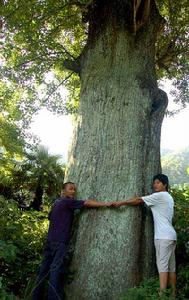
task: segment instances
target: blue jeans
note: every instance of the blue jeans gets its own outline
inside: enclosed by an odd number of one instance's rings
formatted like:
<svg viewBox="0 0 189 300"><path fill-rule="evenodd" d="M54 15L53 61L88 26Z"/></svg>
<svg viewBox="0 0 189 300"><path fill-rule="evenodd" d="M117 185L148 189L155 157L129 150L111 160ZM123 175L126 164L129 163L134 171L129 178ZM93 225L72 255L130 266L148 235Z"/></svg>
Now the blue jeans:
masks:
<svg viewBox="0 0 189 300"><path fill-rule="evenodd" d="M44 251L44 258L39 271L34 289L33 291L32 300L39 300L43 299L44 286L45 282L46 279L49 278L48 283L48 295L47 299L50 300L63 300L63 276L65 272L65 258L67 251L67 245L63 242L55 242L47 241Z"/></svg>

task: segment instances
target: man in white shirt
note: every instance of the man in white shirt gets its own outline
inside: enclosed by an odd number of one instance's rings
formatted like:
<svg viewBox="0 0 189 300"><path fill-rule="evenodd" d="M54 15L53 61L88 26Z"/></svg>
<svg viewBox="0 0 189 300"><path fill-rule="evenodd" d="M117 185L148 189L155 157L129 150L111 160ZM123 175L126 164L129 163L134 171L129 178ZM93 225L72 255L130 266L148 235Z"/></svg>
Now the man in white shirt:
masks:
<svg viewBox="0 0 189 300"><path fill-rule="evenodd" d="M163 174L159 174L153 177L153 187L154 193L150 195L146 196L138 197L125 201L121 201L113 202L112 206L118 207L124 205L138 205L144 203L151 208L153 216L154 222L154 238L156 253L156 261L159 274L160 288L160 295L167 287L169 283L170 287L171 285L173 297L176 292L176 283L175 260L176 233L172 225L172 220L174 212L174 202L172 196L168 192L168 188L169 182L167 176Z"/></svg>

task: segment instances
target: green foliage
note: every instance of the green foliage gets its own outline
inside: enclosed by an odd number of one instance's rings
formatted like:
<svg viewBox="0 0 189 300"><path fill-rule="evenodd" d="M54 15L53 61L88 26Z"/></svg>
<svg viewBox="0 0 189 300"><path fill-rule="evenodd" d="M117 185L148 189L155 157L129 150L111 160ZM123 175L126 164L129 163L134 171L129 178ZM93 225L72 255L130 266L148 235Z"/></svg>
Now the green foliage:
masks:
<svg viewBox="0 0 189 300"><path fill-rule="evenodd" d="M19 129L14 122L10 122L7 118L1 114L0 115L0 137L1 135L0 142L0 147L3 147L2 150L5 149L11 154L16 153L22 153L22 150L24 142L22 138L21 140L20 134L20 130Z"/></svg>
<svg viewBox="0 0 189 300"><path fill-rule="evenodd" d="M30 135L26 131L31 120L32 114L36 111L33 103L29 99L28 93L25 93L21 86L10 82L4 78L0 79L0 141L1 157L5 158L8 157L12 158L16 155L22 155L26 146L28 146L29 141L35 143L35 138ZM1 61L1 55L0 57L0 63Z"/></svg>
<svg viewBox="0 0 189 300"><path fill-rule="evenodd" d="M125 297L124 297L119 300L157 300L159 299L158 292L159 283L157 278L152 278L152 279L145 281L138 287L133 288L129 290Z"/></svg>
<svg viewBox="0 0 189 300"><path fill-rule="evenodd" d="M14 295L12 294L14 293L10 293L6 291L6 288L3 282L3 279L4 278L0 277L0 299L3 300L18 300L18 298Z"/></svg>
<svg viewBox="0 0 189 300"><path fill-rule="evenodd" d="M26 209L33 199L30 190L35 191L39 184L46 193L45 203L52 201L60 192L61 185L64 178L64 166L59 161L60 157L57 155L50 155L45 147L39 147L22 157L17 155L17 159L13 158L8 155L1 158L0 165L0 193L6 195L8 198L13 197L18 202L11 200L7 201L2 197L0 197L0 212L1 216L0 227L0 264L1 276L0 299L10 300L17 299L15 295L19 295L24 289L25 291L23 296L26 300L26 296L31 292L33 280L31 276L36 275L36 271L41 259L41 254L42 246L47 229L48 224L47 217L48 213L45 206L43 206L43 212L25 211L21 211L18 207L18 203L23 205L26 204ZM27 285L28 280L29 284Z"/></svg>
<svg viewBox="0 0 189 300"><path fill-rule="evenodd" d="M162 154L161 160L163 172L164 173L168 175L170 182L171 185L180 184L185 184L189 183L189 175L187 171L189 164L189 149L187 148L183 150L178 152L179 151L164 151Z"/></svg>
<svg viewBox="0 0 189 300"><path fill-rule="evenodd" d="M174 220L175 228L177 232L178 241L177 242L177 260L180 265L185 265L188 263L189 266L189 187L185 188L176 189L172 189L171 193L173 197L175 200L175 213Z"/></svg>
<svg viewBox="0 0 189 300"><path fill-rule="evenodd" d="M179 296L181 300L184 299L189 299L189 264L184 267L181 268L178 273L177 280L177 288L179 291Z"/></svg>
<svg viewBox="0 0 189 300"><path fill-rule="evenodd" d="M155 277L145 281L138 287L133 288L129 290L127 294L122 298L119 300L175 300L187 300L189 296L189 286L188 282L189 276L189 267L187 267L179 269L177 276L178 283L177 286L178 293L176 298L172 297L171 296L171 292L169 289L163 293L164 294L160 296L158 295L159 285L159 281L158 277Z"/></svg>
<svg viewBox="0 0 189 300"><path fill-rule="evenodd" d="M10 242L7 242L0 240L0 258L7 262L8 263L14 262L16 258L18 253L18 249L13 243L9 241Z"/></svg>
<svg viewBox="0 0 189 300"><path fill-rule="evenodd" d="M42 106L46 106L50 109L59 113L64 112L70 112L70 107L74 112L78 105L72 107L73 101L70 106L70 97L65 97L61 88L64 85L69 89L72 96L78 103L79 80L75 80L73 73L67 70L64 63L67 60L75 61L81 54L86 44L88 33L88 24L85 20L86 15L92 15L96 0L86 1L57 0L33 1L20 1L10 0L8 1L1 1L2 17L2 38L3 50L1 56L2 62L2 74L9 86L14 85L16 91L21 90L22 105L23 109L28 108L35 111ZM187 57L188 49L187 45L188 33L188 0L167 1L157 0L156 3L161 14L166 21L165 27L161 30L156 47L156 59L157 71L159 79L164 78L174 79L174 84L177 89L177 99L184 104L188 99L188 62ZM51 80L47 80L46 74L53 74ZM77 90L75 94L75 88L77 83ZM39 89L43 90L42 94Z"/></svg>
<svg viewBox="0 0 189 300"><path fill-rule="evenodd" d="M175 101L180 103L184 106L189 100L188 96L189 94L189 85L188 87L189 73L188 48L188 34L189 28L188 24L189 8L188 1L186 0L179 1L179 0L170 1L168 0L156 0L161 15L165 18L166 22L164 29L159 36L156 50L157 62L158 73L160 77L164 77L169 79L173 79L173 84L175 89L172 93L175 97Z"/></svg>
<svg viewBox="0 0 189 300"><path fill-rule="evenodd" d="M1 280L1 287L0 292L6 289L8 294L13 291L14 295L19 295L26 285L28 281L36 272L41 259L41 255L44 239L47 231L48 225L47 217L48 211L44 209L44 212L39 212L29 211L31 212L22 211L18 208L16 202L11 200L7 201L2 197L0 197L0 212L1 216L0 225L0 258ZM4 299L15 299L10 297Z"/></svg>
<svg viewBox="0 0 189 300"><path fill-rule="evenodd" d="M12 196L13 191L17 189L18 182L16 183L17 180L16 179L14 175L16 167L20 162L18 161L22 158L21 157L17 155L17 159L15 158L16 156L15 154L12 158L12 156L10 153L6 152L7 153L0 154L0 194L2 194L9 198ZM19 183L19 190L21 187L21 180Z"/></svg>
<svg viewBox="0 0 189 300"><path fill-rule="evenodd" d="M19 1L15 2L10 0L2 5L2 11L4 16L3 35L3 44L6 45L2 54L3 63L3 77L7 79L10 84L14 83L22 87L22 96L26 94L29 99L25 98L22 102L23 107L27 107L27 103L32 108L38 109L44 105L53 111L66 113L67 109L61 86L68 84L68 87L72 81L71 77L73 72L67 71L63 65L64 59L75 59L79 54L85 43L85 25L82 24L82 15L78 6L74 5L70 5L71 1L52 1L48 0L43 2L37 1ZM52 75L50 80L47 75L49 71ZM73 78L73 86L75 81Z"/></svg>
<svg viewBox="0 0 189 300"><path fill-rule="evenodd" d="M0 193L8 198L12 197L20 202L24 202L29 205L33 197L31 192L35 193L38 186L40 186L44 193L46 191L47 196L53 199L57 197L60 193L61 187L64 179L64 175L65 165L60 162L61 156L57 155L51 155L45 147L40 146L34 150L27 153L22 158L17 155L17 160L9 157L5 158L5 157L0 160Z"/></svg>
<svg viewBox="0 0 189 300"><path fill-rule="evenodd" d="M60 193L61 187L64 179L64 175L65 167L64 165L60 163L61 155L51 155L46 147L40 146L36 150L32 152L27 154L27 159L23 165L24 169L27 169L28 174L27 175L27 184L32 190L36 190L37 186L41 186L44 191L49 195L47 196L56 197Z"/></svg>

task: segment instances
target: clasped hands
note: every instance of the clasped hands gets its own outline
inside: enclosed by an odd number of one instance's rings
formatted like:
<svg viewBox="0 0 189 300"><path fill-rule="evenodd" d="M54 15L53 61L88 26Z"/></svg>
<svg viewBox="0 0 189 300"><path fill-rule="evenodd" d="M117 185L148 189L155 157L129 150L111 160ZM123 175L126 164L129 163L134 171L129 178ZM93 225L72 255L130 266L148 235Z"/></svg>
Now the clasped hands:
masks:
<svg viewBox="0 0 189 300"><path fill-rule="evenodd" d="M107 207L120 207L121 205L121 201L115 201L106 203L105 204L104 206Z"/></svg>

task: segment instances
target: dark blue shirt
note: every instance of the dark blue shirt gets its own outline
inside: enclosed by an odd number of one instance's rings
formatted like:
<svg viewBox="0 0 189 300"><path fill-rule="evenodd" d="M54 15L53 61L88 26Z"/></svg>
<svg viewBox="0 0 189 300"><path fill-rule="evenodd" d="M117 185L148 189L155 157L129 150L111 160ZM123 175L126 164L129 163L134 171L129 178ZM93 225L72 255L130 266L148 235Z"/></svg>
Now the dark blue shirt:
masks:
<svg viewBox="0 0 189 300"><path fill-rule="evenodd" d="M70 236L71 227L73 222L74 214L74 210L83 208L84 206L84 201L74 199L74 198L63 197L56 200L54 205L49 215L49 219L50 221L48 233L47 238L48 241L62 242L66 242L65 243L69 242Z"/></svg>

